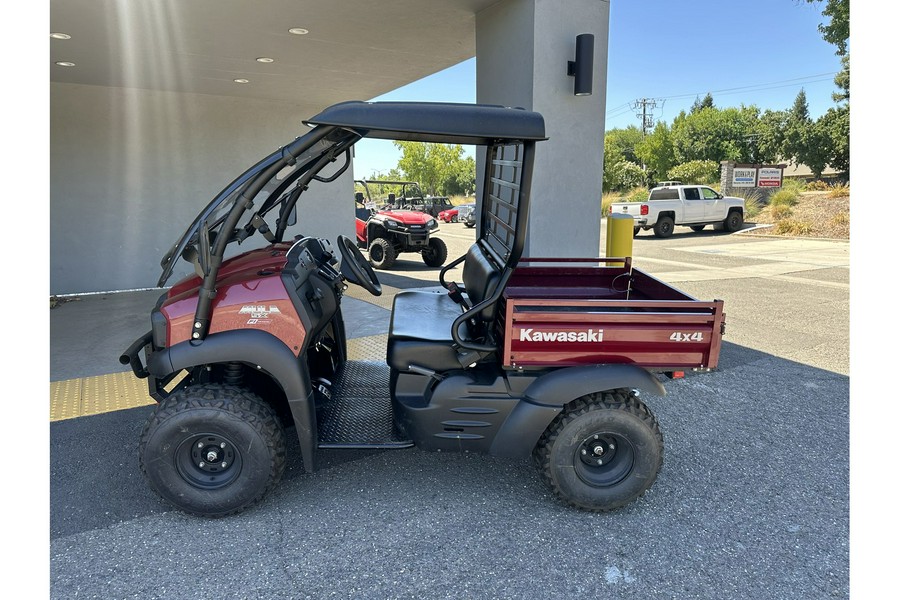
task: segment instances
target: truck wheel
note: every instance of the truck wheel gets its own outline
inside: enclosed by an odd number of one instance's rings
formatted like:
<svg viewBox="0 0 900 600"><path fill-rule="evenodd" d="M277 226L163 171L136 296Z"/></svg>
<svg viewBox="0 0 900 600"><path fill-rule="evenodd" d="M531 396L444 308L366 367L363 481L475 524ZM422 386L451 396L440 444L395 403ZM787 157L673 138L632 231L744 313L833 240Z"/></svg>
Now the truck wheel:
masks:
<svg viewBox="0 0 900 600"><path fill-rule="evenodd" d="M593 512L608 511L630 503L645 493L653 484L662 465L664 444L656 419L646 406L629 390L616 390L585 396L569 404L547 429L534 449L534 457L544 480L557 497L567 504Z"/></svg>
<svg viewBox="0 0 900 600"><path fill-rule="evenodd" d="M729 213L724 223L724 228L730 232L734 232L742 229L743 225L743 214L739 211L736 210Z"/></svg>
<svg viewBox="0 0 900 600"><path fill-rule="evenodd" d="M428 244L428 248L422 250L421 252L423 260L427 266L434 267L441 267L447 258L448 251L445 243L439 238L431 238Z"/></svg>
<svg viewBox="0 0 900 600"><path fill-rule="evenodd" d="M392 244L387 240L383 238L377 238L369 245L369 261L373 267L380 269L387 269L394 265L396 258L396 252Z"/></svg>
<svg viewBox="0 0 900 600"><path fill-rule="evenodd" d="M285 467L285 435L281 424L273 409L255 394L234 386L214 384L186 387L158 405L146 424L141 437L139 450L141 471L152 489L163 499L182 511L196 516L219 517L240 512L262 500L280 481Z"/></svg>
<svg viewBox="0 0 900 600"><path fill-rule="evenodd" d="M475 227L475 223L470 223L467 221L466 220L465 225L467 228L471 228Z"/></svg>
<svg viewBox="0 0 900 600"><path fill-rule="evenodd" d="M695 226L690 226L691 230L695 231L693 232L698 232L702 231L705 227L705 225L693 225Z"/></svg>
<svg viewBox="0 0 900 600"><path fill-rule="evenodd" d="M670 217L660 217L653 228L655 237L666 238L672 236L674 229L674 220Z"/></svg>
<svg viewBox="0 0 900 600"><path fill-rule="evenodd" d="M451 222L453 223L457 223L458 221L458 217L459 216L455 215L451 217Z"/></svg>

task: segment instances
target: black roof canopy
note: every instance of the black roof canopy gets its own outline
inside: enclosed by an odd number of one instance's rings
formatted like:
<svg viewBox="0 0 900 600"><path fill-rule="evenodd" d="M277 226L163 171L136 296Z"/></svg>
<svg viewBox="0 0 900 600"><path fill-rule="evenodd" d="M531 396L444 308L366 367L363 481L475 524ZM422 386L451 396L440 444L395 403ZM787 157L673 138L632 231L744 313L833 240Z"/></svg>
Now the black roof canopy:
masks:
<svg viewBox="0 0 900 600"><path fill-rule="evenodd" d="M351 129L371 138L428 142L484 145L500 140L545 140L543 116L538 113L518 108L479 104L409 102L373 102L349 101L331 106L305 122L310 125L328 125Z"/></svg>

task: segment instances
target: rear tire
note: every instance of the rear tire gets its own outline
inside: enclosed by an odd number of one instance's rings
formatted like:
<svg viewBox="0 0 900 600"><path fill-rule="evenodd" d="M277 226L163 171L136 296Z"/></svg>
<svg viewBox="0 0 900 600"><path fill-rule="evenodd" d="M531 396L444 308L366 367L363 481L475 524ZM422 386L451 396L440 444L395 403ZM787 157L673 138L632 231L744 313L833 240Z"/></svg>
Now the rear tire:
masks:
<svg viewBox="0 0 900 600"><path fill-rule="evenodd" d="M734 211L730 212L723 224L726 231L731 232L736 232L743 228L743 216L741 212L735 209Z"/></svg>
<svg viewBox="0 0 900 600"><path fill-rule="evenodd" d="M568 504L587 511L600 512L612 510L630 503L644 494L654 483L663 461L664 443L657 421L647 407L637 398L632 390L615 390L607 392L591 394L578 399L568 405L543 434L534 451L534 457L544 481L558 498Z"/></svg>
<svg viewBox="0 0 900 600"><path fill-rule="evenodd" d="M220 517L241 512L262 500L280 482L285 466L285 433L275 411L255 394L239 387L219 384L205 384L188 387L175 393L158 405L146 424L141 437L139 450L141 471L150 486L162 499L184 512L197 516Z"/></svg>
<svg viewBox="0 0 900 600"><path fill-rule="evenodd" d="M459 216L456 215L452 216L450 221L453 223L457 223L458 221L458 217Z"/></svg>
<svg viewBox="0 0 900 600"><path fill-rule="evenodd" d="M670 217L660 217L653 228L655 237L664 238L668 238L674 233L674 220Z"/></svg>
<svg viewBox="0 0 900 600"><path fill-rule="evenodd" d="M396 262L396 252L392 244L387 240L383 238L376 238L369 246L369 261L372 266L379 269L388 269Z"/></svg>
<svg viewBox="0 0 900 600"><path fill-rule="evenodd" d="M448 252L446 245L440 238L431 238L429 241L428 248L422 250L421 252L424 263L428 266L433 267L439 267L443 265L446 260Z"/></svg>

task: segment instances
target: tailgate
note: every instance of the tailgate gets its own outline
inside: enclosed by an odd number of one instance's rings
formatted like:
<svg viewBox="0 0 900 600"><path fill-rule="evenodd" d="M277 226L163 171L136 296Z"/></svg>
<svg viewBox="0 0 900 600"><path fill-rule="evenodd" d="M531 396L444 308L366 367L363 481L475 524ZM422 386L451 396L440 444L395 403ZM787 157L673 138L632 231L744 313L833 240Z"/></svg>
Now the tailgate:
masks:
<svg viewBox="0 0 900 600"><path fill-rule="evenodd" d="M619 363L636 364L651 370L666 371L689 369L711 369L717 367L725 321L722 299L709 302L693 300L618 300L610 299L588 300L542 298L538 299L507 298L504 323L504 345L503 364L507 368L549 367Z"/></svg>

